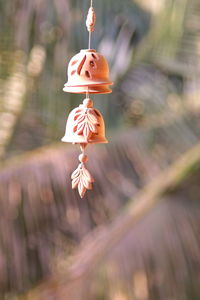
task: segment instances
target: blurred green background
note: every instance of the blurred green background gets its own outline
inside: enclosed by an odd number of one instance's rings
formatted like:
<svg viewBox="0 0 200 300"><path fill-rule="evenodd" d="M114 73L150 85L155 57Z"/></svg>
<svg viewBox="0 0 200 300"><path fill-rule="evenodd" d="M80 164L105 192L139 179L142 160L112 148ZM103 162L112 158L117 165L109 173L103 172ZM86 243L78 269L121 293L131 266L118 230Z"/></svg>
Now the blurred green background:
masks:
<svg viewBox="0 0 200 300"><path fill-rule="evenodd" d="M88 167L95 178L94 190L89 192L84 199L80 199L76 191L71 191L70 174L77 167L79 148L61 142L69 112L83 101L83 95L68 94L61 91L66 80L67 66L71 57L88 46L88 36L85 21L90 3L86 0L0 0L0 212L0 300L104 300L200 300L200 249L199 244L200 198L200 148L199 144L200 130L200 0L93 0L97 16L95 31L92 35L92 47L105 56L110 66L110 76L114 82L113 93L109 95L96 95L92 97L94 104L103 114L106 126L106 135L110 142L107 146L88 146ZM123 232L120 226L130 215L142 193L144 204L141 214L137 211ZM157 199L152 205L148 206L150 191L154 191ZM118 223L119 230L111 230ZM151 190L145 188L153 183ZM171 165L170 177L167 171Z"/></svg>

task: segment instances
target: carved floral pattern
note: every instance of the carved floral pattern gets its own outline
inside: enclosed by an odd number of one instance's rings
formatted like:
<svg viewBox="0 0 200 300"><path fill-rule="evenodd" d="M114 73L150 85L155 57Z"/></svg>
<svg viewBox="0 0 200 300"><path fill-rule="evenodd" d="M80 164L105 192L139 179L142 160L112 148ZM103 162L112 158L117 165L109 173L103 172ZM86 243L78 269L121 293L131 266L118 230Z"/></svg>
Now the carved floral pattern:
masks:
<svg viewBox="0 0 200 300"><path fill-rule="evenodd" d="M84 164L79 164L78 168L73 172L71 176L72 182L72 189L78 188L78 191L81 198L83 198L85 194L86 191L92 189L92 184L94 181L93 177L91 175L87 169L86 168Z"/></svg>
<svg viewBox="0 0 200 300"><path fill-rule="evenodd" d="M75 123L73 130L73 131L79 135L83 135L86 139L88 142L91 136L91 135L97 133L99 124L98 118L99 114L95 109L91 108L87 108L85 109L78 109L75 113L74 119Z"/></svg>

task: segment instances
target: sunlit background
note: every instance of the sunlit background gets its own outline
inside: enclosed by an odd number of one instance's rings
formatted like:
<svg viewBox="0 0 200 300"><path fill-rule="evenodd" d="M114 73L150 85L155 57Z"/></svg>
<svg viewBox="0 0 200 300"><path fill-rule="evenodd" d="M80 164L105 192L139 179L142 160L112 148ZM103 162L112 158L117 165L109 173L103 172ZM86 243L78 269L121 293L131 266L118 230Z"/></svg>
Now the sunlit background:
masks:
<svg viewBox="0 0 200 300"><path fill-rule="evenodd" d="M71 190L70 174L77 167L79 148L61 142L69 112L83 101L83 95L68 94L61 91L67 79L67 66L70 58L88 45L88 34L85 23L90 0L0 0L0 296L0 300L200 300L200 201L200 118L200 1L194 0L93 0L97 16L95 31L92 37L92 47L105 56L109 62L111 78L114 82L113 93L109 95L94 95L91 99L104 116L109 144L88 147L88 168L95 178L94 190L88 192L84 199L80 199L77 192Z"/></svg>

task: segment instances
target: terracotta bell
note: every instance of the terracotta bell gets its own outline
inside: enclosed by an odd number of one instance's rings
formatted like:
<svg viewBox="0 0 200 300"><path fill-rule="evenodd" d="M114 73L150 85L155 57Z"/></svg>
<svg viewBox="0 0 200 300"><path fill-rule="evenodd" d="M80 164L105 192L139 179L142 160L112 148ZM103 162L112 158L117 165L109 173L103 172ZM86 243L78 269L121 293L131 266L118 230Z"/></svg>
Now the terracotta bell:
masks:
<svg viewBox="0 0 200 300"><path fill-rule="evenodd" d="M108 142L105 136L105 127L103 118L101 114L97 109L93 108L93 103L91 99L87 98L83 102L79 107L73 109L69 115L66 126L66 129L64 137L62 139L63 142L68 142L76 144L83 144L94 143L92 144L101 143L108 143Z"/></svg>
<svg viewBox="0 0 200 300"><path fill-rule="evenodd" d="M108 142L105 136L105 127L103 117L99 111L93 107L93 103L89 96L91 94L100 94L111 93L112 91L109 87L112 83L109 78L109 69L108 64L104 56L96 52L96 50L91 49L91 34L94 30L96 19L96 15L93 6L93 0L91 0L91 6L89 9L87 17L86 24L89 34L88 47L89 49L82 50L70 60L68 68L68 80L63 89L65 92L86 94L86 99L76 108L72 110L68 117L66 127L65 134L61 141L80 145L81 153L78 158L79 162L78 166L71 176L72 184L72 188L77 189L81 198L83 198L87 190L91 190L94 182L94 179L88 170L86 166L88 159L87 155L85 153L87 145L93 143L93 144L100 143L108 143Z"/></svg>
<svg viewBox="0 0 200 300"><path fill-rule="evenodd" d="M109 78L109 67L107 62L103 55L96 52L96 50L90 49L83 49L70 60L68 68L68 81L64 86L63 91L67 92L76 93L83 93L100 94L111 93L112 91L108 86L113 84Z"/></svg>

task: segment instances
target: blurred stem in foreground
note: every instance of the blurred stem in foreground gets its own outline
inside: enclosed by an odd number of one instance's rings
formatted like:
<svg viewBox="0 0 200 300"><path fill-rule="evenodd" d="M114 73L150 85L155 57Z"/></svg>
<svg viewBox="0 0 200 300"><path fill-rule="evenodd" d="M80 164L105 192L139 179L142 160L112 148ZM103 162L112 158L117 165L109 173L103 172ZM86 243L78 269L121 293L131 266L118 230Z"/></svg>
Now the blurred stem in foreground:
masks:
<svg viewBox="0 0 200 300"><path fill-rule="evenodd" d="M4 157L7 148L9 144L16 126L18 120L21 115L25 105L27 97L26 96L27 92L32 88L31 85L41 74L46 57L46 53L44 47L39 45L35 45L32 49L29 56L28 63L26 63L26 54L22 51L15 51L15 61L12 72L9 77L4 80L6 81L2 83L2 97L0 103L3 109L0 112L0 118L1 122L0 127L0 159Z"/></svg>
<svg viewBox="0 0 200 300"><path fill-rule="evenodd" d="M198 144L186 153L166 170L157 178L138 193L129 203L125 209L109 226L96 230L91 233L84 239L75 256L69 262L69 267L67 271L66 269L65 280L62 275L53 277L48 281L44 282L44 284L35 289L28 294L28 299L38 299L39 295L45 300L45 292L48 287L49 294L59 293L59 295L67 291L72 299L79 300L81 296L76 292L81 290L82 287L88 284L88 278L92 279L91 275L97 268L102 261L106 256L117 244L124 236L131 229L152 209L154 208L157 203L164 199L163 197L166 193L175 189L196 170L200 169L200 144ZM59 281L64 284L60 286ZM61 297L60 299L65 299Z"/></svg>

